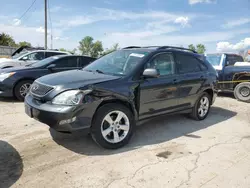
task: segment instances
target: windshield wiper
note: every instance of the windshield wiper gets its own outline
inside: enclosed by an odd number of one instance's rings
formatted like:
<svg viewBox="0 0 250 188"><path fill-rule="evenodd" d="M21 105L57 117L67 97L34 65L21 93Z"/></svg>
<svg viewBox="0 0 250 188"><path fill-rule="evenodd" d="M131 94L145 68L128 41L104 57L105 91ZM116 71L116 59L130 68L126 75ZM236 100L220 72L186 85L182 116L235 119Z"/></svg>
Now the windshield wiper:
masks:
<svg viewBox="0 0 250 188"><path fill-rule="evenodd" d="M25 67L29 67L33 64L27 64L29 65L25 65Z"/></svg>
<svg viewBox="0 0 250 188"><path fill-rule="evenodd" d="M104 74L104 72L100 70L96 69L98 70L95 70L97 73Z"/></svg>
<svg viewBox="0 0 250 188"><path fill-rule="evenodd" d="M82 69L83 70L89 72L96 72L102 74L104 74L104 72L100 70L96 69L98 70L92 71L94 70L90 70L86 69L88 70Z"/></svg>

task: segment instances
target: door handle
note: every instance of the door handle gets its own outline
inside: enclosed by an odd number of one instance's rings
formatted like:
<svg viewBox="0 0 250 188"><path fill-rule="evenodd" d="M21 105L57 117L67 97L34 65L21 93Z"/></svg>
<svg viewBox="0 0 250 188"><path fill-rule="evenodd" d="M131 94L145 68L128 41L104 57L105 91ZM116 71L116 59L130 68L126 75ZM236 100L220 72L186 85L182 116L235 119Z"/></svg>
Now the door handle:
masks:
<svg viewBox="0 0 250 188"><path fill-rule="evenodd" d="M204 76L200 76L200 79L204 79Z"/></svg>
<svg viewBox="0 0 250 188"><path fill-rule="evenodd" d="M177 83L177 79L174 79L173 82L173 84L176 84Z"/></svg>

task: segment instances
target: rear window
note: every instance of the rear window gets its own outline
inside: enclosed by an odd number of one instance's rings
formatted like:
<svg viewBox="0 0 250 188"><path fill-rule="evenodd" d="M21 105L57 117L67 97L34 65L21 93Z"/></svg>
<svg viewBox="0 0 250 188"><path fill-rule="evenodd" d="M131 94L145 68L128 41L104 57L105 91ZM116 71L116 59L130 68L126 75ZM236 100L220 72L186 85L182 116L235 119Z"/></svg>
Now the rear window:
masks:
<svg viewBox="0 0 250 188"><path fill-rule="evenodd" d="M244 62L243 58L241 56L233 55L227 55L227 57L226 61L228 61L228 65L231 66L232 66L237 62Z"/></svg>

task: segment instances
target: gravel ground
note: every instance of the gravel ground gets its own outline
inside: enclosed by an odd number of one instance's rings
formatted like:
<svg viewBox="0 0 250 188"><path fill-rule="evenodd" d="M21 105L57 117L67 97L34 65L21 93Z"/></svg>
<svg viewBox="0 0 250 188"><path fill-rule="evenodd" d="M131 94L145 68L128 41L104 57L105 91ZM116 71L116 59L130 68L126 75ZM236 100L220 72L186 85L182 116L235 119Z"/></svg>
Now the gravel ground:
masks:
<svg viewBox="0 0 250 188"><path fill-rule="evenodd" d="M97 146L86 133L62 134L49 129L49 127L30 118L24 114L24 104L10 100L0 100L0 188L11 187L60 187L113 188L122 187L150 188L154 187L161 188L184 188L188 187L192 188L201 187L207 188L222 187L229 187L250 188L250 104L239 102L228 96L218 97L207 119L199 122L188 119L181 115L173 115L152 119L137 127L137 131L128 146L118 150L105 150Z"/></svg>

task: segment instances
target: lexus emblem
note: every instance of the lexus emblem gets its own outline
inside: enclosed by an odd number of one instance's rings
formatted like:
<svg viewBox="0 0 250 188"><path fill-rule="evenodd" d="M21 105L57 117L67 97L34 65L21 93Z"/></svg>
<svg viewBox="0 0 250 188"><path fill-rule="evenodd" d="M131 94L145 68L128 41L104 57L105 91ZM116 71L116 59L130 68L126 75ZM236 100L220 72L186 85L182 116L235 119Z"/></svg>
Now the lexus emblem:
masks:
<svg viewBox="0 0 250 188"><path fill-rule="evenodd" d="M32 88L32 91L36 91L37 90L39 86L36 84L34 84Z"/></svg>

